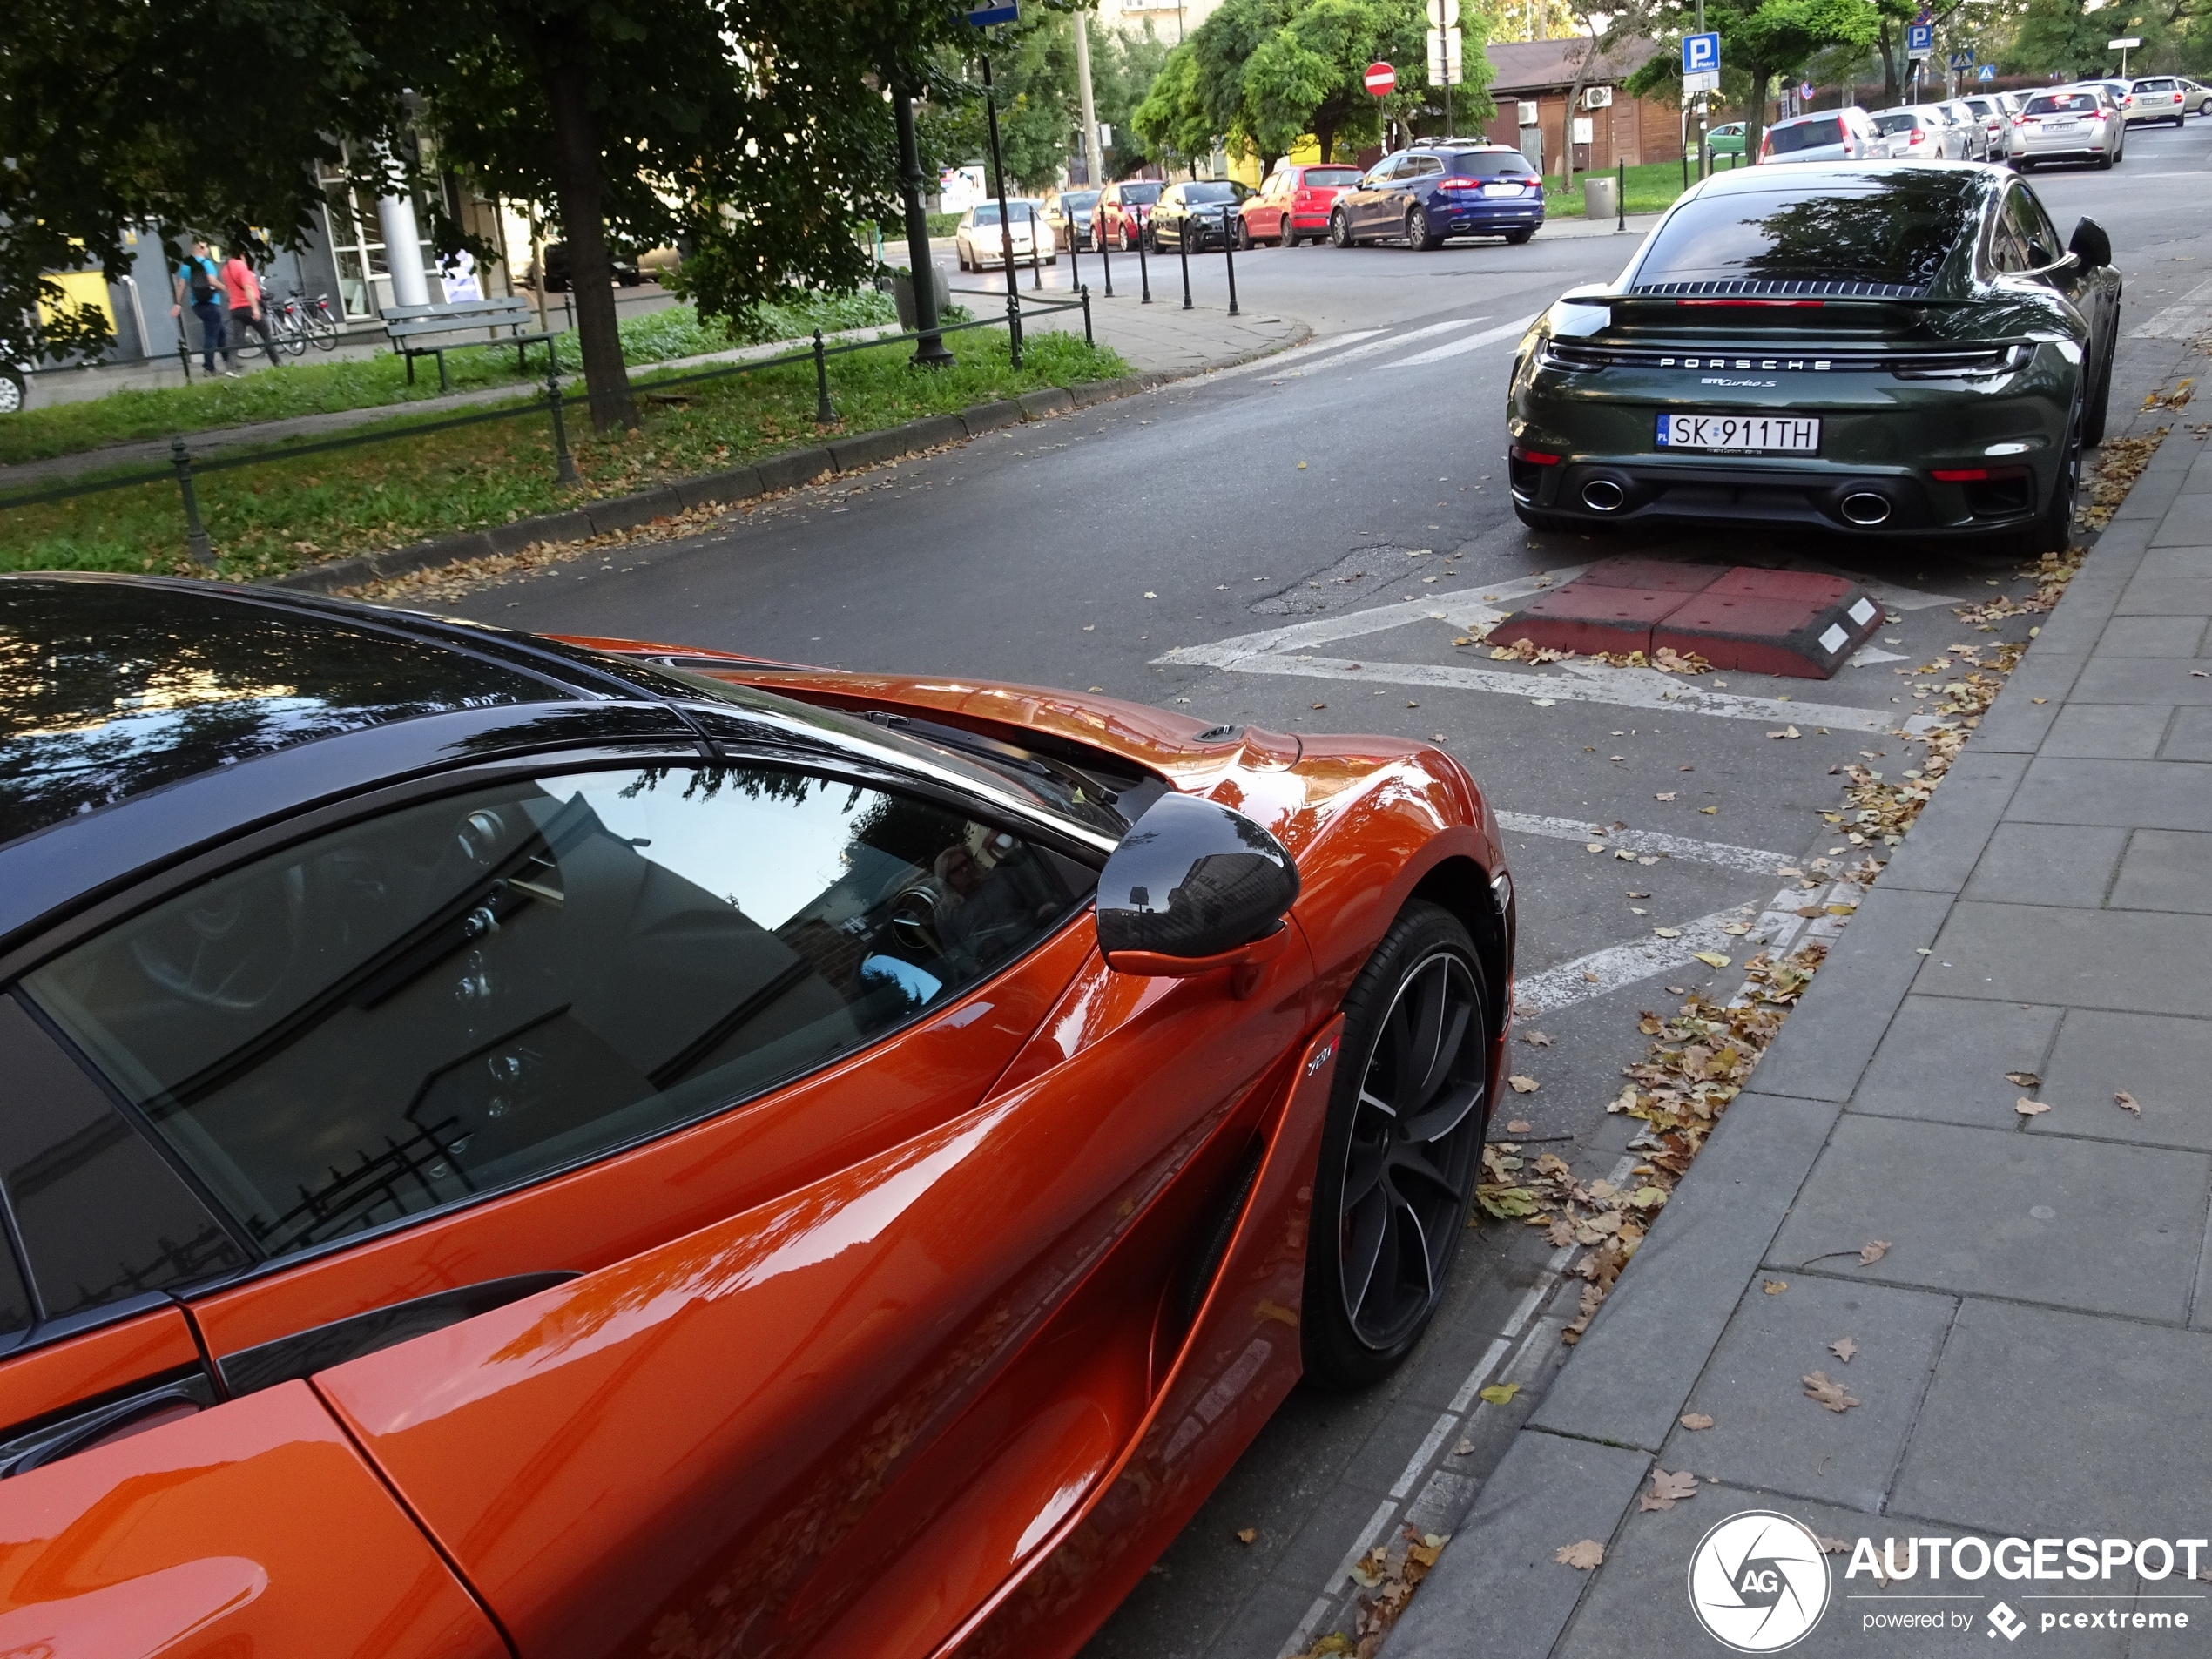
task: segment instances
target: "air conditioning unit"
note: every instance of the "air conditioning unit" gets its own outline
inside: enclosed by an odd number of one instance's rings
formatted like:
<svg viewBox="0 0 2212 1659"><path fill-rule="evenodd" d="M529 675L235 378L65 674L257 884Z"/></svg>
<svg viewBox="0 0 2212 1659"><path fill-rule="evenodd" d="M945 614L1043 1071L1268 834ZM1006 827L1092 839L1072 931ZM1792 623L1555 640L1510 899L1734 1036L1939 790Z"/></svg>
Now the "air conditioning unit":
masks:
<svg viewBox="0 0 2212 1659"><path fill-rule="evenodd" d="M1540 113L1539 103L1534 101L1518 100L1517 105L1517 125L1523 129L1539 125Z"/></svg>
<svg viewBox="0 0 2212 1659"><path fill-rule="evenodd" d="M1609 86L1593 86L1584 88L1582 98L1583 106L1587 111L1611 107L1614 97L1614 89Z"/></svg>

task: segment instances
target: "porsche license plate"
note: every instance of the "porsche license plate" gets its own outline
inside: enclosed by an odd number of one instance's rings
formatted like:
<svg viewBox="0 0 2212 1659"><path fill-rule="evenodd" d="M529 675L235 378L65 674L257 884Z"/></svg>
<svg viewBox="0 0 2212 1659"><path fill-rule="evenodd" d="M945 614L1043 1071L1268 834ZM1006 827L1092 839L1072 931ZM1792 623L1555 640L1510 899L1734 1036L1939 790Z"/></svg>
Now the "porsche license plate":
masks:
<svg viewBox="0 0 2212 1659"><path fill-rule="evenodd" d="M1656 443L1658 448L1750 454L1816 453L1819 450L1820 424L1818 418L1764 415L1662 414L1657 418Z"/></svg>

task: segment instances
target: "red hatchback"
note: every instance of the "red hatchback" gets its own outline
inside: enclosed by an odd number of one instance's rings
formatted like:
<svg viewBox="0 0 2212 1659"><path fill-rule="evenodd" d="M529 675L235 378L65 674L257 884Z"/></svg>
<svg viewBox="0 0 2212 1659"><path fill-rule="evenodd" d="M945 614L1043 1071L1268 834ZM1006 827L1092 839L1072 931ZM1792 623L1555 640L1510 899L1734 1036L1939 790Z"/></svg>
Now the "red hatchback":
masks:
<svg viewBox="0 0 2212 1659"><path fill-rule="evenodd" d="M1109 185L1102 194L1094 211L1094 236L1105 239L1107 245L1126 253L1134 251L1143 239L1155 206L1164 186L1157 180L1133 179Z"/></svg>
<svg viewBox="0 0 2212 1659"><path fill-rule="evenodd" d="M1323 239L1328 232L1332 207L1339 194L1358 184L1361 175L1356 165L1291 164L1280 166L1267 179L1259 193L1244 202L1242 212L1246 233L1251 239L1293 247L1301 239Z"/></svg>

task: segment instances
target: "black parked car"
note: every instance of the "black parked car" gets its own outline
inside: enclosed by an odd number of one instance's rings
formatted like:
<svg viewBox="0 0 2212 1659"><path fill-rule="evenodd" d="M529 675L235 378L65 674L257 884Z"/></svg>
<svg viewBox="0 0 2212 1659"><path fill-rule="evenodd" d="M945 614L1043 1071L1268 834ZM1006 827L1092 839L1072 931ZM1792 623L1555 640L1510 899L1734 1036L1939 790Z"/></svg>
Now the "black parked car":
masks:
<svg viewBox="0 0 2212 1659"><path fill-rule="evenodd" d="M570 252L565 242L550 242L544 246L543 289L546 292L568 292L571 287ZM612 276L617 285L624 287L642 285L647 279L632 257L617 251L610 255ZM540 287L538 262L533 260L529 270L529 286Z"/></svg>
<svg viewBox="0 0 2212 1659"><path fill-rule="evenodd" d="M1149 234L1153 252L1181 248L1187 234L1190 251L1202 252L1211 246L1225 246L1244 232L1238 206L1253 192L1246 186L1233 180L1180 183L1165 188L1150 219ZM1240 247L1251 245L1247 235L1237 243Z"/></svg>
<svg viewBox="0 0 2212 1659"><path fill-rule="evenodd" d="M2004 557L2065 547L2083 448L2103 437L2122 290L2108 235L2086 218L2064 239L2031 188L2007 172L1970 163L1770 165L1712 176L1680 199L1614 283L1571 289L1538 320L1521 346L1508 396L1509 473L1516 513L1533 528L1559 529L1639 519L1804 525L1871 537L1971 539Z"/></svg>

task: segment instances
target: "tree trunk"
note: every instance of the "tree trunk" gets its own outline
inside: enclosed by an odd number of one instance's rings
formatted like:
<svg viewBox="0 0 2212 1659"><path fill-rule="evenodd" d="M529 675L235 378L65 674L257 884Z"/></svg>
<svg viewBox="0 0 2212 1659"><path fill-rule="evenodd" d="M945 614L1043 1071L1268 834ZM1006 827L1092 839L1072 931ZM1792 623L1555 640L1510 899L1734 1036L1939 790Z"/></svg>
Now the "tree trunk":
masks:
<svg viewBox="0 0 2212 1659"><path fill-rule="evenodd" d="M1329 163L1334 161L1334 145L1336 125L1333 119L1325 118L1318 111L1314 121L1313 131L1322 163Z"/></svg>
<svg viewBox="0 0 2212 1659"><path fill-rule="evenodd" d="M1747 165L1757 165L1760 158L1760 146L1765 125L1764 110L1774 71L1769 67L1756 64L1749 67L1753 86L1745 107L1745 127L1743 160Z"/></svg>
<svg viewBox="0 0 2212 1659"><path fill-rule="evenodd" d="M559 211L566 242L577 337L594 429L604 432L618 425L635 428L637 419L620 347L611 266L604 221L604 178L596 122L589 107L586 73L575 33L542 42L541 66L552 127L554 173Z"/></svg>
<svg viewBox="0 0 2212 1659"><path fill-rule="evenodd" d="M1884 88L1882 107L1890 109L1899 103L1899 87L1890 21L1885 17L1880 25L1878 43L1884 70Z"/></svg>
<svg viewBox="0 0 2212 1659"><path fill-rule="evenodd" d="M1569 94L1563 120L1561 162L1562 194L1572 191L1575 172L1574 124L1591 62L1597 53L1600 44L1598 37L1593 32L1578 60L1575 80Z"/></svg>

